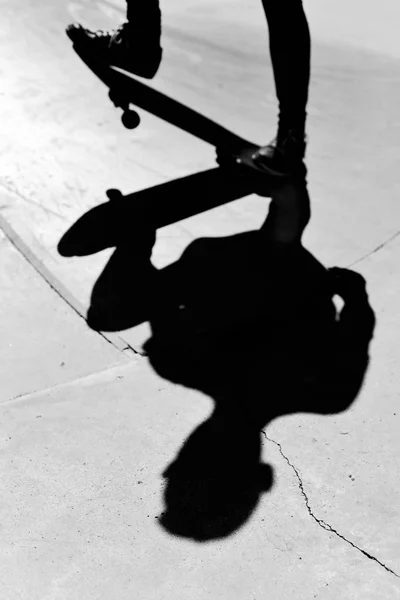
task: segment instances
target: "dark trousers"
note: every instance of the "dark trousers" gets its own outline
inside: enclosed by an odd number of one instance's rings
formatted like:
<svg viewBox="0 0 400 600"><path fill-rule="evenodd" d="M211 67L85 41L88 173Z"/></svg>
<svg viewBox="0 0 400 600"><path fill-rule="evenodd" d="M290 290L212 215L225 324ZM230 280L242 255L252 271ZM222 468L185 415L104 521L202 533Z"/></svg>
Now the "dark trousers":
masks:
<svg viewBox="0 0 400 600"><path fill-rule="evenodd" d="M131 25L134 36L152 43L156 40L160 44L161 32L161 13L159 4L159 0L127 0L127 19Z"/></svg>
<svg viewBox="0 0 400 600"><path fill-rule="evenodd" d="M268 23L270 52L273 69L277 97L279 104L279 126L282 131L293 128L302 132L305 126L306 112L310 74L310 35L307 21L301 0L261 0ZM161 35L161 14L158 0L127 0L127 18L133 28L134 36L138 38L142 38L151 43L155 42L159 43Z"/></svg>
<svg viewBox="0 0 400 600"><path fill-rule="evenodd" d="M301 0L262 0L264 11L268 22L270 51L271 60L273 68L276 92L279 104L279 125L284 130L288 128L303 129L305 125L310 75L310 35L307 21Z"/></svg>

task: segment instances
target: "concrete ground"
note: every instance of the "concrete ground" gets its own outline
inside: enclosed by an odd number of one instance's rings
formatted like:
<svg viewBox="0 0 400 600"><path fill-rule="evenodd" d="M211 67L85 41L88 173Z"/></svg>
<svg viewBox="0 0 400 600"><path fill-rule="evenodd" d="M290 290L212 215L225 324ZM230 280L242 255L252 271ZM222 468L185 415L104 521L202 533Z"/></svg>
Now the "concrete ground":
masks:
<svg viewBox="0 0 400 600"><path fill-rule="evenodd" d="M310 93L308 162L313 215L303 243L322 264L350 268L364 276L376 323L363 385L345 406L332 408L324 395L314 408L300 404L288 411L276 400L262 426L263 485L246 495L247 473L239 471L248 441L240 423L223 432L221 482L234 469L229 489L220 491L223 527L196 533L203 497L208 508L217 497L207 498L207 477L194 482L196 470L219 460L208 428L219 391L164 370L166 363L147 359L141 348L151 332L148 324L111 334L92 332L83 319L94 283L110 257L108 250L89 257L65 259L56 252L60 236L87 210L104 199L107 188L132 192L215 166L214 148L142 111L142 125L133 133L124 129L102 86L73 53L63 29L71 20L106 28L123 19L124 1L2 1L0 28L1 113L0 222L0 340L1 418L0 597L9 600L213 599L390 600L400 597L400 451L398 393L400 364L399 321L400 210L398 165L400 157L400 44L398 36L399 8L394 0L377 3L355 0L304 0L313 36L313 67ZM164 62L153 85L245 137L262 143L274 136L276 103L261 3L234 1L169 0L164 7ZM253 195L159 230L153 263L161 268L177 260L184 249L197 238L229 236L261 226L269 200ZM231 346L224 385L233 389L243 383L242 372L253 373L246 403L256 406L251 395L268 367L238 339ZM168 468L196 456L200 464L189 464L190 476L181 480Z"/></svg>

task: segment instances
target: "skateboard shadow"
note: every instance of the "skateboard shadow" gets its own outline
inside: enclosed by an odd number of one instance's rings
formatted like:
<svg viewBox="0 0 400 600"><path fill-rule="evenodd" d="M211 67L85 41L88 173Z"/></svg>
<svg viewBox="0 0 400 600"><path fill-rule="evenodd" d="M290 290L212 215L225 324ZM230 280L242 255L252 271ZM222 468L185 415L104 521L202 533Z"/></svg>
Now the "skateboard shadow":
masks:
<svg viewBox="0 0 400 600"><path fill-rule="evenodd" d="M268 177L258 178L246 168L242 171L236 167L232 170L220 167L216 167L205 171L183 177L124 196L117 190L106 191L109 201L98 205L88 211L74 223L63 236L58 245L58 252L65 257L90 255L109 247L120 246L129 244L131 248L136 247L138 252L142 253L144 239L147 234L157 229L244 197L253 193L265 196L271 196L272 184Z"/></svg>
<svg viewBox="0 0 400 600"><path fill-rule="evenodd" d="M348 408L360 390L368 363L368 347L373 334L375 318L368 301L364 279L357 273L343 269L327 270L302 246L279 252L268 246L260 229L223 238L203 238L191 243L177 262L162 270L154 269L147 258L133 264L131 251L125 246L118 247L94 288L87 322L93 326L107 325L117 329L146 318L151 322L152 336L144 345L149 361L156 372L165 379L207 394L214 401L214 409L210 417L189 436L176 458L165 471L164 510L159 519L160 525L170 533L202 542L227 536L238 530L252 515L261 497L273 484L273 469L261 459L263 429L276 417L299 412L335 414ZM109 289L122 280L127 289L117 289L118 304L108 303L104 285ZM332 300L334 293L343 299L343 308L338 313Z"/></svg>

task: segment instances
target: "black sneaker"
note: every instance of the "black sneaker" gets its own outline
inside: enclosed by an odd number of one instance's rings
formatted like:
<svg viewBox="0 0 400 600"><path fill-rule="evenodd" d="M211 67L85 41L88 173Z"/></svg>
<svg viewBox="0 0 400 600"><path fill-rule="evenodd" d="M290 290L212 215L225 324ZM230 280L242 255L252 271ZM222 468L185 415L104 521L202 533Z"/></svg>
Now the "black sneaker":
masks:
<svg viewBox="0 0 400 600"><path fill-rule="evenodd" d="M262 147L252 155L252 159L257 169L271 175L283 177L297 175L305 177L306 173L306 168L303 160L305 155L306 147L306 139L304 134L299 134L295 129L291 129L283 133L278 133L277 137L267 145Z"/></svg>
<svg viewBox="0 0 400 600"><path fill-rule="evenodd" d="M162 49L158 43L136 41L129 23L125 23L113 30L99 30L93 31L84 27L78 23L73 23L67 27L66 31L68 36L75 45L86 47L92 53L108 63L130 72L135 75L150 79L154 77L159 67L162 56Z"/></svg>

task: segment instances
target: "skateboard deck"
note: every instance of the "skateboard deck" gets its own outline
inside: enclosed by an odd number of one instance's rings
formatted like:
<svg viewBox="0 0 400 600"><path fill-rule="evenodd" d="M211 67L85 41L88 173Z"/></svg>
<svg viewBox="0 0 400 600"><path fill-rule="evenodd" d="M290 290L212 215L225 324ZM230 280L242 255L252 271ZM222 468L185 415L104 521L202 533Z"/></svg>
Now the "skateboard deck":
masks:
<svg viewBox="0 0 400 600"><path fill-rule="evenodd" d="M73 43L73 48L79 57L87 66L109 89L109 97L115 106L122 109L122 121L125 127L132 129L136 128L140 123L140 117L135 108L142 109L216 147L217 161L220 166L228 168L236 168L244 170L250 168L255 176L265 181L269 176L258 170L251 160L251 156L260 146L237 135L215 122L176 100L160 92L138 80L131 74L117 67L110 66L79 45Z"/></svg>

